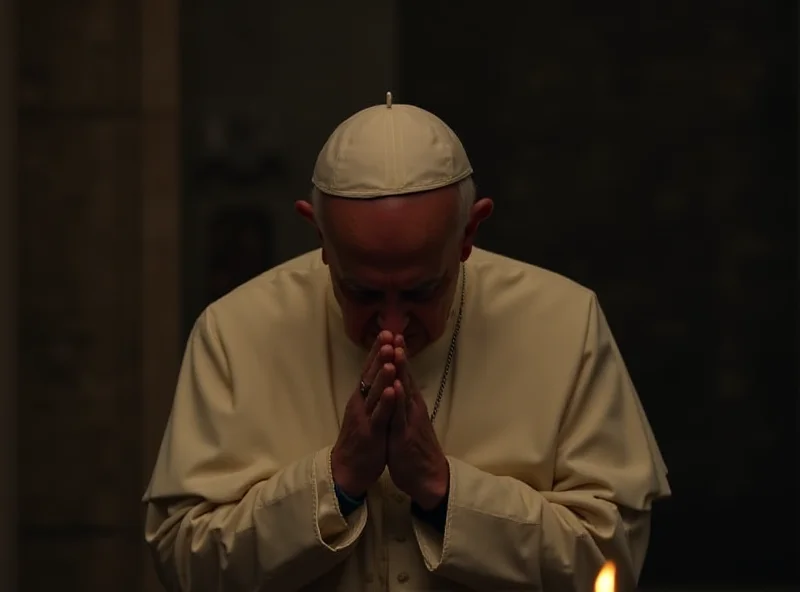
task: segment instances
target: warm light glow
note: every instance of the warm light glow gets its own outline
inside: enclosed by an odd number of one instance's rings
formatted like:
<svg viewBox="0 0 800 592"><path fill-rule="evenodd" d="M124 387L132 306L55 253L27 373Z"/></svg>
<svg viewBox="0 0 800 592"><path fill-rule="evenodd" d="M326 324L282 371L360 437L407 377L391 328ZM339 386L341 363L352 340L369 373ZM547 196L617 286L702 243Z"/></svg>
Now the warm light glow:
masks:
<svg viewBox="0 0 800 592"><path fill-rule="evenodd" d="M615 592L616 588L616 570L614 562L607 562L600 571L595 581L594 592Z"/></svg>

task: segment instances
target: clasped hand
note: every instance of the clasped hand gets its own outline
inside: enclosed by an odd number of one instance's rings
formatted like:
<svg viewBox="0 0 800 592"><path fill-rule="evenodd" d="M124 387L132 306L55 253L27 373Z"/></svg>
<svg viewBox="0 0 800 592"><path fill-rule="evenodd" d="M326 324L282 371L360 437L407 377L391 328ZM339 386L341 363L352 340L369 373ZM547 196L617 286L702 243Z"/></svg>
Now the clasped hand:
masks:
<svg viewBox="0 0 800 592"><path fill-rule="evenodd" d="M424 509L431 509L440 503L446 494L449 481L449 466L437 439L424 401L411 376L403 338L384 331L378 337L368 357L361 380L370 388L365 396L358 387L348 402L339 436L333 450L331 459L334 482L349 496L360 497L380 476L387 466L394 484Z"/></svg>

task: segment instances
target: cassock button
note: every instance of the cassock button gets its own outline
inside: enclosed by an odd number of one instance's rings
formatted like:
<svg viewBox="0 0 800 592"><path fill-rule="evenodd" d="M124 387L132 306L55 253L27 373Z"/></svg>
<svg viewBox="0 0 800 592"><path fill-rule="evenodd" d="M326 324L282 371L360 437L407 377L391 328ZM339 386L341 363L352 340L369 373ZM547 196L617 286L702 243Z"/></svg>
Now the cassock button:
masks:
<svg viewBox="0 0 800 592"><path fill-rule="evenodd" d="M397 576L397 581L401 583L405 583L409 581L409 577L408 573L404 572L400 572Z"/></svg>

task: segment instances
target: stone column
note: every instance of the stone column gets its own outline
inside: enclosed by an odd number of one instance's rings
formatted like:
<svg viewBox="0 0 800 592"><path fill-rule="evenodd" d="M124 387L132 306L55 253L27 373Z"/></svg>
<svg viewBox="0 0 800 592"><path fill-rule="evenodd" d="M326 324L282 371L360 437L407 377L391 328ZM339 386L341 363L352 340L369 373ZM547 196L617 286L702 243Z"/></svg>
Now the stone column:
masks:
<svg viewBox="0 0 800 592"><path fill-rule="evenodd" d="M16 196L14 164L16 104L15 97L15 2L11 0L0 2L0 482L3 486L0 490L0 590L16 590L16 584L16 430L17 426L16 399L17 392L16 379L17 342L16 313L17 270L16 265Z"/></svg>

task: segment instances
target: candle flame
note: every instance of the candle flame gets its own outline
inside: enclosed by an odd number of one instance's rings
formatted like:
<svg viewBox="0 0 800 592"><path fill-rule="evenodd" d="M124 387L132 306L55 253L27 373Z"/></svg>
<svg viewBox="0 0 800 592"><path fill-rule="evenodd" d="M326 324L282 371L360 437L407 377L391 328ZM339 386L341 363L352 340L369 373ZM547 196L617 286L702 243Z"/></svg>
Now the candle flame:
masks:
<svg viewBox="0 0 800 592"><path fill-rule="evenodd" d="M614 563L609 561L604 564L597 576L594 587L594 592L615 592L616 588L616 568Z"/></svg>

